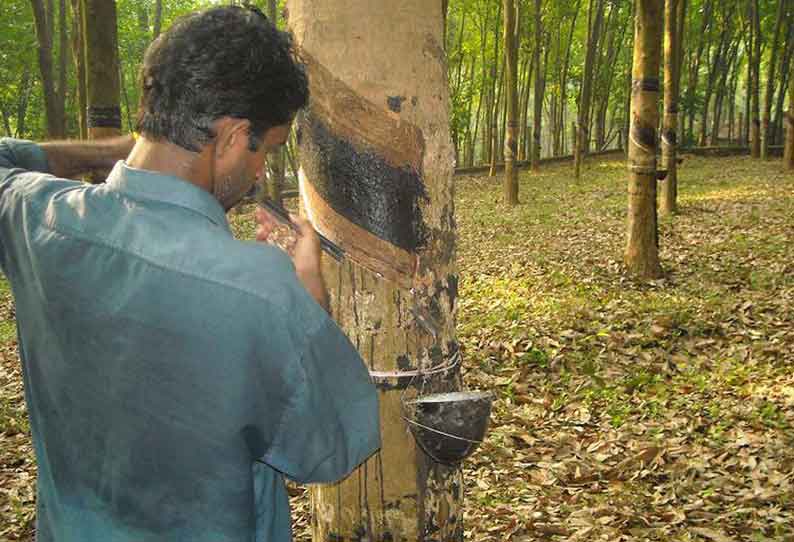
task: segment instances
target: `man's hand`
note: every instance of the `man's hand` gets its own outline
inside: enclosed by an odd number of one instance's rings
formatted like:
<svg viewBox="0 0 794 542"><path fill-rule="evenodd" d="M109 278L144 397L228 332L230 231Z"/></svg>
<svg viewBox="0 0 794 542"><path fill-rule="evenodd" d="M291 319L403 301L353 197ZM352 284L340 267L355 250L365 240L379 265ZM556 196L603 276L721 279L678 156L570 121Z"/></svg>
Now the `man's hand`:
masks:
<svg viewBox="0 0 794 542"><path fill-rule="evenodd" d="M296 239L289 252L293 260L298 278L310 295L327 311L329 310L329 302L328 295L321 269L321 251L319 237L310 222L302 217L291 214L290 218L296 227ZM267 210L257 206L255 213L255 218L258 224L256 235L257 241L267 242L278 223Z"/></svg>

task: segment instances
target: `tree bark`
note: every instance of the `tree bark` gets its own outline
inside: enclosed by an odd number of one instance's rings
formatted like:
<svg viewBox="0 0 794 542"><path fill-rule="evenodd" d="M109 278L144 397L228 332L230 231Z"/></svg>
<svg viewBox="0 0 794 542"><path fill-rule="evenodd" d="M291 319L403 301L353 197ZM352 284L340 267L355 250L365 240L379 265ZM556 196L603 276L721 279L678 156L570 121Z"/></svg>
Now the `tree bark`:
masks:
<svg viewBox="0 0 794 542"><path fill-rule="evenodd" d="M645 279L658 278L663 274L658 255L658 237L656 207L657 166L656 161L659 89L659 73L661 53L663 10L663 2L659 0L637 0L636 4L631 115L631 136L629 140L628 225L627 247L625 254L625 263L630 273Z"/></svg>
<svg viewBox="0 0 794 542"><path fill-rule="evenodd" d="M491 166L489 176L494 176L495 162L496 164L496 146L495 142L498 138L498 127L497 123L500 99L498 93L501 94L501 81L502 73L501 68L503 64L502 58L500 55L500 32L502 16L502 2L498 2L498 7L496 15L496 20L494 28L494 59L491 69L492 79L491 81L490 108L488 112L488 133L489 139L487 140L488 150L488 160Z"/></svg>
<svg viewBox="0 0 794 542"><path fill-rule="evenodd" d="M541 66L542 32L542 19L541 14L542 0L535 0L534 5L535 11L534 16L535 26L534 35L535 39L534 50L534 64L536 68L535 73L533 106L534 104L533 121L533 137L531 149L531 169L536 172L540 170L541 147L542 125L542 109L543 105L545 81L544 80L544 71Z"/></svg>
<svg viewBox="0 0 794 542"><path fill-rule="evenodd" d="M566 54L561 76L560 93L560 99L561 105L560 109L559 128L561 139L561 144L560 153L564 155L565 151L566 113L568 96L567 91L568 78L570 63L570 57L573 46L573 38L576 24L581 8L582 0L577 0L575 10L571 22L568 39L566 47Z"/></svg>
<svg viewBox="0 0 794 542"><path fill-rule="evenodd" d="M738 54L739 43L737 39L730 47L727 56L727 61L722 72L718 77L717 88L712 119L712 125L709 140L710 144L714 145L718 145L720 140L720 131L724 105L724 98L731 88L732 79L729 82L729 77L734 71L738 70L736 59Z"/></svg>
<svg viewBox="0 0 794 542"><path fill-rule="evenodd" d="M78 110L77 115L80 139L88 139L86 120L86 83L85 60L84 37L82 15L82 5L80 0L71 0L72 16L72 34L71 47L76 75L76 82L75 87L77 98Z"/></svg>
<svg viewBox="0 0 794 542"><path fill-rule="evenodd" d="M583 79L577 121L577 136L575 146L575 176L578 180L581 175L581 168L584 155L588 152L589 144L590 105L592 92L593 69L595 62L595 55L599 40L599 35L602 24L605 6L605 0L591 0L590 8L592 21L589 27ZM595 2L595 9L592 3Z"/></svg>
<svg viewBox="0 0 794 542"><path fill-rule="evenodd" d="M505 203L512 206L518 204L518 171L516 166L517 146L518 116L517 89L517 55L516 8L514 0L503 0L504 22L504 29L505 73L507 125L504 149L505 157L505 166L503 186Z"/></svg>
<svg viewBox="0 0 794 542"><path fill-rule="evenodd" d="M155 3L153 30L152 39L156 39L161 33L162 16L162 0L156 0Z"/></svg>
<svg viewBox="0 0 794 542"><path fill-rule="evenodd" d="M118 59L116 6L115 1L101 0L82 0L82 8L86 73L86 122L89 139L98 139L120 135L121 128L119 64ZM90 182L103 182L101 176L89 176Z"/></svg>
<svg viewBox="0 0 794 542"><path fill-rule="evenodd" d="M775 114L771 129L772 133L770 140L773 144L779 144L784 141L785 131L785 113L784 108L786 104L787 89L789 83L792 54L794 54L794 11L788 20L785 43L783 49L784 53L781 63L781 74L779 88L775 110Z"/></svg>
<svg viewBox="0 0 794 542"><path fill-rule="evenodd" d="M628 27L629 18L621 22L619 29L615 28L610 37L605 63L606 72L603 90L603 98L599 109L597 121L597 140L598 138L597 150L601 151L606 149L610 143L606 128L607 124L606 119L609 109L612 85L617 71L613 68L616 64L619 52L620 52L625 41L625 34ZM614 107L613 109L613 121L614 119ZM613 131L611 125L609 131Z"/></svg>
<svg viewBox="0 0 794 542"><path fill-rule="evenodd" d="M790 171L794 169L794 73L789 73L789 86L788 90L789 94L789 107L786 117L786 131L785 156L784 161L786 169Z"/></svg>
<svg viewBox="0 0 794 542"><path fill-rule="evenodd" d="M38 58L43 90L48 138L61 138L65 136L65 128L63 116L63 106L59 107L59 93L56 85L53 64L54 53L52 45L54 8L48 12L42 0L31 0L38 44Z"/></svg>
<svg viewBox="0 0 794 542"><path fill-rule="evenodd" d="M10 123L10 113L3 107L0 113L2 115L3 127L7 138L8 137L13 137L13 134Z"/></svg>
<svg viewBox="0 0 794 542"><path fill-rule="evenodd" d="M266 175L268 183L268 188L267 193L272 201L281 206L283 202L282 194L285 183L285 174L286 164L285 155L286 149L283 147L267 154L266 161ZM269 20L276 26L278 26L278 17L277 0L268 0L267 13ZM262 194L266 194L263 190Z"/></svg>
<svg viewBox="0 0 794 542"><path fill-rule="evenodd" d="M522 161L526 160L530 145L528 144L529 134L529 129L528 125L529 119L528 114L533 65L531 57L527 56L523 63L523 67L520 71L524 75L518 79L524 83L519 85L519 129L518 160Z"/></svg>
<svg viewBox="0 0 794 542"><path fill-rule="evenodd" d="M726 96L728 100L728 143L733 145L735 130L735 116L736 118L735 110L739 76L741 68L741 60L738 54L738 45L736 48L737 52L734 56L733 68L727 88L720 101L723 102ZM719 124L717 121L715 124Z"/></svg>
<svg viewBox="0 0 794 542"><path fill-rule="evenodd" d="M677 138L678 102L678 86L676 81L678 50L679 43L677 18L678 12L678 2L683 0L665 0L664 67L664 111L662 141L662 169L667 171L667 175L662 184L660 207L661 215L671 215L677 211Z"/></svg>
<svg viewBox="0 0 794 542"><path fill-rule="evenodd" d="M731 46L733 31L732 21L733 15L732 6L727 6L727 13L723 12L723 26L720 33L720 38L708 70L707 82L702 113L700 145L704 146L709 142L708 131L709 124L708 119L710 110L711 100L718 81L729 69L729 53ZM712 138L717 138L716 134L712 134Z"/></svg>
<svg viewBox="0 0 794 542"><path fill-rule="evenodd" d="M68 51L67 12L67 7L66 0L59 0L59 55L57 97L56 103L59 127L63 136L66 136L67 127L66 118L66 102Z"/></svg>
<svg viewBox="0 0 794 542"><path fill-rule="evenodd" d="M614 5L609 11L609 15L606 20L596 55L596 61L594 69L594 76L593 93L589 126L590 134L594 134L593 140L596 151L600 151L606 139L606 114L609 103L609 95L605 79L615 72L611 67L605 69L609 64L609 58L617 33L615 21L618 10Z"/></svg>
<svg viewBox="0 0 794 542"><path fill-rule="evenodd" d="M694 56L689 63L689 71L687 91L687 103L691 105L694 101L698 86L699 76L703 53L707 42L709 41L709 35L708 31L712 21L713 5L712 0L705 0L702 6L702 22L700 30L698 46ZM694 144L694 125L695 107L690 107L688 118L688 126L686 131L685 144Z"/></svg>
<svg viewBox="0 0 794 542"><path fill-rule="evenodd" d="M750 130L751 154L753 158L761 158L761 143L760 138L761 134L760 105L759 107L760 95L760 73L761 51L761 40L763 39L761 33L759 7L758 0L749 0L750 4L751 23L753 28L752 32L754 37L753 52L750 64L752 72L751 96L752 120Z"/></svg>
<svg viewBox="0 0 794 542"><path fill-rule="evenodd" d="M778 0L778 7L774 31L771 53L769 63L766 90L764 98L764 103L763 116L761 128L761 139L760 158L766 160L769 156L770 118L774 91L775 89L775 79L777 64L781 29L785 13L784 4L785 0Z"/></svg>
<svg viewBox="0 0 794 542"><path fill-rule="evenodd" d="M751 111L753 80L753 46L754 41L752 27L753 29L752 16L748 17L748 28L746 44L747 46L747 73L746 82L747 86L745 94L745 102L744 106L745 116L744 121L741 127L742 133L742 141L750 147L750 137L751 131L750 127L752 115Z"/></svg>
<svg viewBox="0 0 794 542"><path fill-rule="evenodd" d="M502 143L500 116L506 117L506 110L501 109L501 105L505 88L505 65L504 58L500 58L499 64L501 67L498 74L496 98L495 99L493 115L491 119L492 124L491 129L492 138L491 142L491 158L489 176L493 177L496 173L496 166L498 162L503 162L504 158L504 152Z"/></svg>
<svg viewBox="0 0 794 542"><path fill-rule="evenodd" d="M361 352L379 389L383 448L342 483L312 487L313 540L461 541L463 536L461 500L463 490L461 469L435 463L418 448L403 418L403 400L413 398L420 391L451 391L459 387L458 369L445 369L457 351L454 324L457 272L454 266L455 229L452 172L453 152L449 130L449 110L441 9L428 9L427 0L341 0L331 3L318 0L289 0L289 22L307 66L311 90L310 104L299 120L301 162L299 172L301 194L308 216L319 231L344 248L348 257L344 263L325 261L326 278L331 290L333 316ZM356 47L351 47L349 30L360 20L368 21L363 30L356 30ZM410 375L419 370L443 369L425 381ZM397 112L391 106L394 96L406 96ZM354 199L340 194L342 190L362 196ZM406 24L394 25L395 12Z"/></svg>

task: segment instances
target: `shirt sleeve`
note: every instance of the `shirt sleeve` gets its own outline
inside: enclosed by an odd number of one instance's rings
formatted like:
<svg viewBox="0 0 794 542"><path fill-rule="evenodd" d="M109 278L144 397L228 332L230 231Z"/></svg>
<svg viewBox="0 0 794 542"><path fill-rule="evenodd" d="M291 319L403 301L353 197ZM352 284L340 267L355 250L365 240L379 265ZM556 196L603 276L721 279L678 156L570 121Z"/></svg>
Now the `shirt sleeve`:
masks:
<svg viewBox="0 0 794 542"><path fill-rule="evenodd" d="M15 172L20 173L23 171L32 171L44 173L49 173L49 166L46 154L42 148L37 144L30 141L7 138L0 138L0 182L5 182L8 177L12 176Z"/></svg>
<svg viewBox="0 0 794 542"><path fill-rule="evenodd" d="M38 144L29 141L7 138L0 138L0 269L4 274L8 274L7 263L8 254L13 251L12 247L15 239L19 237L23 213L19 208L19 194L33 189L49 169L46 153Z"/></svg>
<svg viewBox="0 0 794 542"><path fill-rule="evenodd" d="M339 327L326 316L326 322L309 339L293 379L293 388L273 439L263 461L299 483L324 483L336 481L346 476L380 447L380 434L377 392L358 353Z"/></svg>

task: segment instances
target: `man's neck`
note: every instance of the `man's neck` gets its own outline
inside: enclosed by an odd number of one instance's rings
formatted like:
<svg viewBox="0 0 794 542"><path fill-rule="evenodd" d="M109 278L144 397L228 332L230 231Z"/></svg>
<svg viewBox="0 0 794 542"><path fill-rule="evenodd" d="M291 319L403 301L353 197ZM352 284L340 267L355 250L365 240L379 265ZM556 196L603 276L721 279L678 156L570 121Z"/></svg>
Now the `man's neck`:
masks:
<svg viewBox="0 0 794 542"><path fill-rule="evenodd" d="M211 190L211 180L207 173L209 169L206 163L207 159L204 153L195 153L168 142L152 141L140 136L126 160L126 164L131 167L181 178L207 191Z"/></svg>

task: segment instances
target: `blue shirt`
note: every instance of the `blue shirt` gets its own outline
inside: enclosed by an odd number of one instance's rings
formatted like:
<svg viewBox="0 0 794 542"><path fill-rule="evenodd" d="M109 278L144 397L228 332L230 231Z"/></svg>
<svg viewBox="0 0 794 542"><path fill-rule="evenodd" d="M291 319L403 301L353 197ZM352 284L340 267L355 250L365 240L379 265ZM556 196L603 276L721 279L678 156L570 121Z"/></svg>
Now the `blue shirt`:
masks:
<svg viewBox="0 0 794 542"><path fill-rule="evenodd" d="M0 266L10 281L15 299L26 396L38 466L37 541L42 542L256 541L279 542L292 539L284 475L300 482L331 482L343 477L379 447L378 397L359 355L338 327L298 282L290 258L277 247L234 240L221 205L207 192L179 178L133 169L119 161L104 185L93 186L47 175L46 154L34 143L0 139Z"/></svg>

